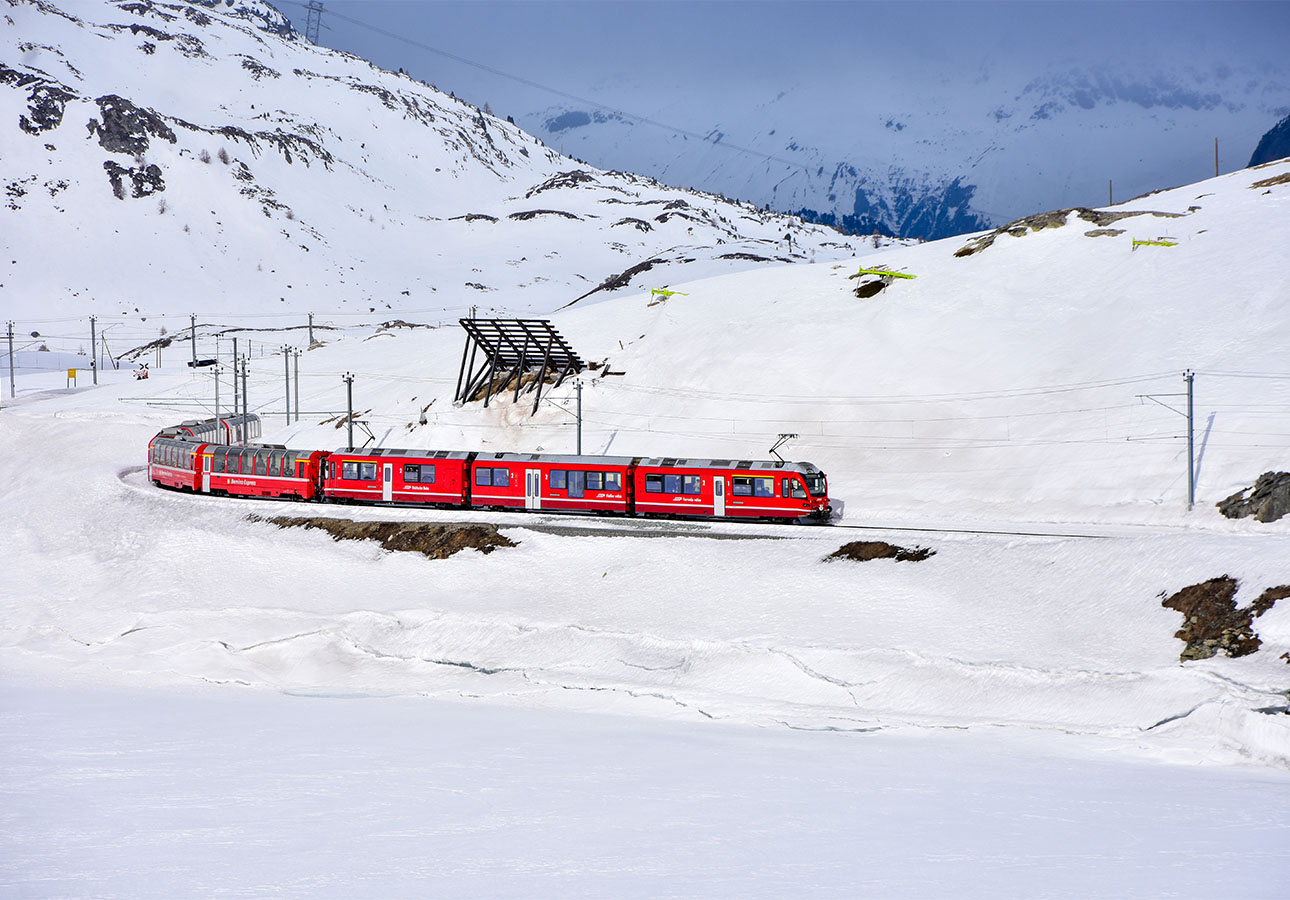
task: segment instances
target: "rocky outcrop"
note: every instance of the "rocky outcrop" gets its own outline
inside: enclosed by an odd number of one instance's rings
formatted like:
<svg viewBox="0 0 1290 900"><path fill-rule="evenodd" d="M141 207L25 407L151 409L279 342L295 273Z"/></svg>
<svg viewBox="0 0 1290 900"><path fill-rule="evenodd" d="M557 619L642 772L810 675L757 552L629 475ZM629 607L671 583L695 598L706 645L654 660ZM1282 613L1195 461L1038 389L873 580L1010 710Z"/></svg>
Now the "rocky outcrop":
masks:
<svg viewBox="0 0 1290 900"><path fill-rule="evenodd" d="M1237 609L1235 597L1239 584L1237 579L1226 575L1189 586L1168 597L1161 594L1163 606L1181 612L1185 623L1174 635L1187 644L1180 656L1181 661L1212 658L1221 652L1230 659L1255 653L1263 643L1252 628L1252 620L1272 608L1276 601L1290 596L1290 586L1269 588L1247 607Z"/></svg>
<svg viewBox="0 0 1290 900"><path fill-rule="evenodd" d="M1288 116L1264 134L1260 140L1247 166L1252 167L1290 156L1290 116Z"/></svg>
<svg viewBox="0 0 1290 900"><path fill-rule="evenodd" d="M135 106L131 101L116 95L106 95L96 99L103 120L91 119L87 125L89 132L97 137L101 145L107 152L140 155L147 151L150 137L160 138L174 144L177 140L174 132L161 116L152 110Z"/></svg>
<svg viewBox="0 0 1290 900"><path fill-rule="evenodd" d="M1252 487L1239 491L1216 504L1221 513L1228 518L1243 518L1252 516L1259 522L1274 522L1290 513L1290 472L1267 472L1260 476Z"/></svg>

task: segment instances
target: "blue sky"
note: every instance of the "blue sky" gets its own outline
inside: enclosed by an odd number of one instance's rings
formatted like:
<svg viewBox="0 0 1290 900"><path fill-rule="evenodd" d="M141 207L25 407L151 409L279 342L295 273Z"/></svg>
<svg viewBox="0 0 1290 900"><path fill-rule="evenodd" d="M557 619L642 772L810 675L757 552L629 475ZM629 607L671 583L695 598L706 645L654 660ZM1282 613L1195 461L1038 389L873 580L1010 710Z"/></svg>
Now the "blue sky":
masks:
<svg viewBox="0 0 1290 900"><path fill-rule="evenodd" d="M917 82L948 77L972 79L1013 67L1035 69L1050 63L1090 65L1102 60L1188 62L1203 66L1222 58L1284 67L1290 51L1290 2L990 2L742 2L656 2L472 0L324 0L322 44L354 52L387 68L399 68L501 114L527 112L559 101L560 97L486 70L482 66L609 105L649 101L650 84L660 92L684 90L707 94L718 104L726 93L818 84L826 91L830 83L868 74ZM304 4L283 0L277 5L303 30ZM433 50L445 51L477 65L457 61Z"/></svg>

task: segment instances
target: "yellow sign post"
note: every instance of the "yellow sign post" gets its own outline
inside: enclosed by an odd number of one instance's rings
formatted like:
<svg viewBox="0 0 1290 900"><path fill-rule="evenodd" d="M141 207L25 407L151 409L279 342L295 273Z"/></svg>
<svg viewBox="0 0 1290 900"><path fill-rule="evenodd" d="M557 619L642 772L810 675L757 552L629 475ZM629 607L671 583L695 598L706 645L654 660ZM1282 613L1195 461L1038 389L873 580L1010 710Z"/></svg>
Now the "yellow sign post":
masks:
<svg viewBox="0 0 1290 900"><path fill-rule="evenodd" d="M67 386L70 387L76 386L77 368L69 368L67 371Z"/></svg>

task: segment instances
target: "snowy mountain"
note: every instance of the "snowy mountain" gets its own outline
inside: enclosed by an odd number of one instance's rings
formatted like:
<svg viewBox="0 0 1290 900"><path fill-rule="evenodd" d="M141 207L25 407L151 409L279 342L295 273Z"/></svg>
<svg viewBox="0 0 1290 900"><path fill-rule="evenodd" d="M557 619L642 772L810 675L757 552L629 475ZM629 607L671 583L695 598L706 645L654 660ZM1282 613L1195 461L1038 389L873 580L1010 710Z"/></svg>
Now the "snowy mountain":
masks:
<svg viewBox="0 0 1290 900"><path fill-rule="evenodd" d="M1220 136L1224 169L1231 169L1267 124L1290 111L1290 72L1251 65L1155 65L1129 58L1100 65L1051 64L1038 75L986 65L967 79L932 69L915 85L870 70L848 95L844 115L827 99L794 88L727 98L719 118L680 99L665 110L643 109L647 117L686 124L688 134L642 123L629 116L565 104L538 111L519 119L536 135L566 153L601 164L613 163L676 184L697 185L839 226L851 233L880 233L932 239L979 230L1040 209L1098 204L1106 200L1109 180L1117 200L1213 174L1213 139ZM631 101L630 87L617 89Z"/></svg>
<svg viewBox="0 0 1290 900"><path fill-rule="evenodd" d="M665 188L648 178L599 171L561 156L514 126L403 75L385 72L360 59L310 45L268 4L257 2L110 2L68 4L8 0L0 27L1 224L9 257L0 278L8 309L53 315L156 310L154 298L179 292L203 309L267 313L305 310L336 301L354 312L392 313L424 307L549 309L597 290L756 267L768 260L822 261L851 255L858 246L834 232L707 194ZM97 276L92 283L66 283L61 272L72 251ZM576 258L563 257L550 248L570 241L580 248Z"/></svg>

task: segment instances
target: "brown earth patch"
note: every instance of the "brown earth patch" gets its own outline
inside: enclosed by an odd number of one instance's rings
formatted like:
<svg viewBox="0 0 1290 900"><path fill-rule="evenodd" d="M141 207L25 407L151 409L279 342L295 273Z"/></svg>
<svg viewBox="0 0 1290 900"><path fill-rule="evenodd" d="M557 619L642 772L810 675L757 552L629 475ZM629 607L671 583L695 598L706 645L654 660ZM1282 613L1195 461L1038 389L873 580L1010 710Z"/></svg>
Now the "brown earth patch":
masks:
<svg viewBox="0 0 1290 900"><path fill-rule="evenodd" d="M825 561L836 559L846 559L860 561L867 561L875 559L890 558L899 561L922 561L936 554L935 550L925 547L905 548L880 541L854 541L846 544L833 553L825 557Z"/></svg>
<svg viewBox="0 0 1290 900"><path fill-rule="evenodd" d="M323 530L337 540L376 540L385 549L393 551L416 551L432 559L446 559L461 550L474 549L487 554L499 547L515 547L516 543L501 535L495 526L487 524L457 523L447 524L411 522L358 522L350 520L319 517L294 517L280 516L265 518L251 516L251 521L263 521L281 528L298 527Z"/></svg>
<svg viewBox="0 0 1290 900"><path fill-rule="evenodd" d="M1274 606L1276 601L1290 596L1290 585L1266 589L1255 601L1245 608L1237 608L1235 598L1239 583L1237 579L1226 575L1186 587L1169 597L1161 593L1162 605L1184 614L1184 625L1174 636L1187 643L1179 658L1183 661L1211 658L1221 651L1230 658L1245 656L1258 650L1262 642L1253 629L1251 621Z"/></svg>
<svg viewBox="0 0 1290 900"><path fill-rule="evenodd" d="M1250 189L1264 188L1282 184L1290 184L1290 171L1282 175L1258 181L1250 185Z"/></svg>

